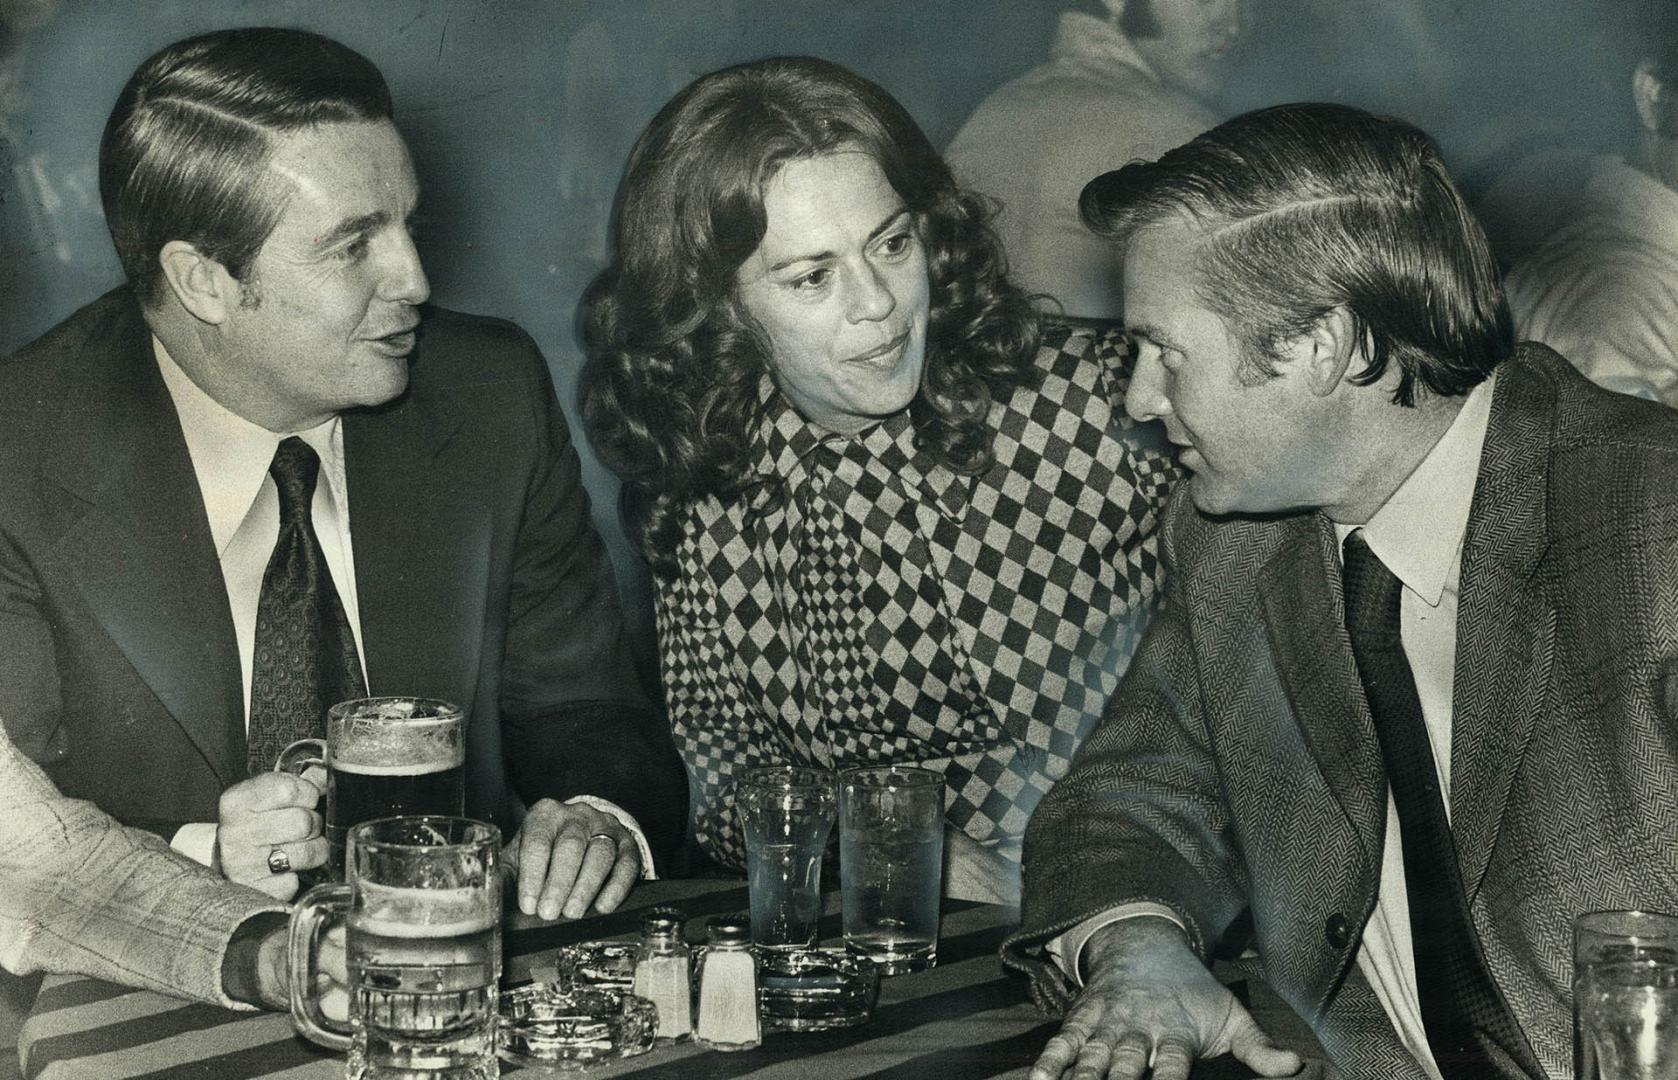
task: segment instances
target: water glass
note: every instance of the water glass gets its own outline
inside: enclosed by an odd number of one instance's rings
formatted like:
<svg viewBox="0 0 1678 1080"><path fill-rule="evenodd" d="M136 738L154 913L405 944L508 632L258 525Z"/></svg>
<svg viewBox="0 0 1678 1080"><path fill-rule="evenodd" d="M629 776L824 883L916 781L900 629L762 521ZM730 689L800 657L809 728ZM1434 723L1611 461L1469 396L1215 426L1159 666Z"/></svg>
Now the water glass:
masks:
<svg viewBox="0 0 1678 1080"><path fill-rule="evenodd" d="M910 766L876 766L850 769L841 773L839 805L843 926L846 948L873 961L884 976L929 968L936 962L944 823L943 806L944 780L938 772Z"/></svg>
<svg viewBox="0 0 1678 1080"><path fill-rule="evenodd" d="M1642 911L1602 911L1579 916L1574 925L1574 1053L1576 1080L1678 1080L1678 918Z"/></svg>
<svg viewBox="0 0 1678 1080"><path fill-rule="evenodd" d="M753 944L766 949L810 948L818 942L821 909L820 879L822 858L835 820L836 800L832 774L822 770L790 766L762 766L745 770L736 788L736 806L746 844Z"/></svg>
<svg viewBox="0 0 1678 1080"><path fill-rule="evenodd" d="M390 818L355 826L348 837L347 883L314 887L298 904L291 919L290 986L293 1024L302 1035L329 1048L348 1051L348 1080L484 1080L499 1075L496 1053L498 980L501 971L499 833L495 826L459 817L415 816ZM348 1028L327 1019L319 1005L330 980L319 963L320 942L330 927L344 925L350 1015Z"/></svg>

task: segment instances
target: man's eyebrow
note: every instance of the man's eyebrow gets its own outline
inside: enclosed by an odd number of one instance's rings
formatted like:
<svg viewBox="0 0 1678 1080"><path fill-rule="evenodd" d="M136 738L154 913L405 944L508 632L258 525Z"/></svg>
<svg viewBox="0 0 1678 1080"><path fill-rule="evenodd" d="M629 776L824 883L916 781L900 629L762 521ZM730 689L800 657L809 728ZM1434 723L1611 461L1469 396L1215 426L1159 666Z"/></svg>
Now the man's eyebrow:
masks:
<svg viewBox="0 0 1678 1080"><path fill-rule="evenodd" d="M829 250L816 253L794 256L777 262L768 268L768 273L775 273L797 263L808 261L821 261L833 258L835 254ZM909 212L908 207L901 204L869 232L865 242L870 244L889 229L902 217Z"/></svg>
<svg viewBox="0 0 1678 1080"><path fill-rule="evenodd" d="M345 219L325 234L316 239L317 249L330 247L347 238L373 231L387 223L389 219L388 214L382 210Z"/></svg>
<svg viewBox="0 0 1678 1080"><path fill-rule="evenodd" d="M1131 321L1127 320L1125 324L1125 331L1133 337L1141 336L1162 347L1180 350L1170 335L1156 325L1142 321Z"/></svg>

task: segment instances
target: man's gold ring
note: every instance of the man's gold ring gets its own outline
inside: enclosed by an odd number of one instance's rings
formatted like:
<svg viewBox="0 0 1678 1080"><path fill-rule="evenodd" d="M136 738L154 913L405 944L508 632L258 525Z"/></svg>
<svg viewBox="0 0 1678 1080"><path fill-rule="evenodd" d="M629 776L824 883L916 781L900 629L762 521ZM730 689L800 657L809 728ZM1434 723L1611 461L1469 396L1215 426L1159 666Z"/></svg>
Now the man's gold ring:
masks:
<svg viewBox="0 0 1678 1080"><path fill-rule="evenodd" d="M275 875L282 875L291 871L292 867L289 857L283 849L276 847L271 849L267 856L267 865L271 873Z"/></svg>

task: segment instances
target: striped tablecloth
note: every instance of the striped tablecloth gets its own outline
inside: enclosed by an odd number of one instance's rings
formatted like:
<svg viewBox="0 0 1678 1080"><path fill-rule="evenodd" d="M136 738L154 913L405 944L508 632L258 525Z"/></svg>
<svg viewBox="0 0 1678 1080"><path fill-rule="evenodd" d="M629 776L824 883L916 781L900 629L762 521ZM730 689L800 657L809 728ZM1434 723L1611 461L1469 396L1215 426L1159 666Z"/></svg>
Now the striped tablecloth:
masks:
<svg viewBox="0 0 1678 1080"><path fill-rule="evenodd" d="M952 901L946 904L936 968L884 981L876 1013L869 1024L845 1031L803 1034L771 1032L757 1050L727 1054L703 1051L689 1044L656 1050L590 1074L654 1079L752 1076L756 1080L813 1077L832 1080L854 1077L965 1078L1022 1075L1055 1028L1028 1004L1024 980L1002 972L996 952L1015 915L1011 909ZM238 1013L86 979L49 978L20 1036L19 1051L29 1080L160 1080L164 1078L326 1080L343 1077L342 1059L295 1036L285 1015ZM571 923L551 923L510 915L505 938L506 969L513 982L528 977L531 962L555 947L589 939L629 936L636 932L641 908L675 903L693 919L688 937L699 938L704 917L746 907L746 889L737 881L650 882L636 890L624 911ZM838 936L837 896L832 894L823 937ZM504 1064L507 1075L540 1075Z"/></svg>

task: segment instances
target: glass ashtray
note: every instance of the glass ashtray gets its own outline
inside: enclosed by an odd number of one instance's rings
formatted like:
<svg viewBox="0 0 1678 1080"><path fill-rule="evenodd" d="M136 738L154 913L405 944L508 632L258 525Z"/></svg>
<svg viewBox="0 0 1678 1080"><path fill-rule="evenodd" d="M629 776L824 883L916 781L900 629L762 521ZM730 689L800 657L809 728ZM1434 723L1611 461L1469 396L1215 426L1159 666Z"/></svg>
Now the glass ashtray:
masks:
<svg viewBox="0 0 1678 1080"><path fill-rule="evenodd" d="M878 995L879 973L876 964L864 957L852 955L841 949L802 948L790 950L760 950L760 1012L766 1026L782 1030L811 1031L850 1027L868 1021Z"/></svg>
<svg viewBox="0 0 1678 1080"><path fill-rule="evenodd" d="M603 941L586 942L557 948L546 963L532 965L532 972L550 973L559 990L599 988L618 990L627 993L632 989L638 945L634 942Z"/></svg>
<svg viewBox="0 0 1678 1080"><path fill-rule="evenodd" d="M615 990L596 988L567 990L554 983L538 982L501 993L498 1053L501 1058L522 1065L561 1070L579 1070L595 1064L645 1053L653 1046L657 1025L656 1007L650 1000Z"/></svg>

